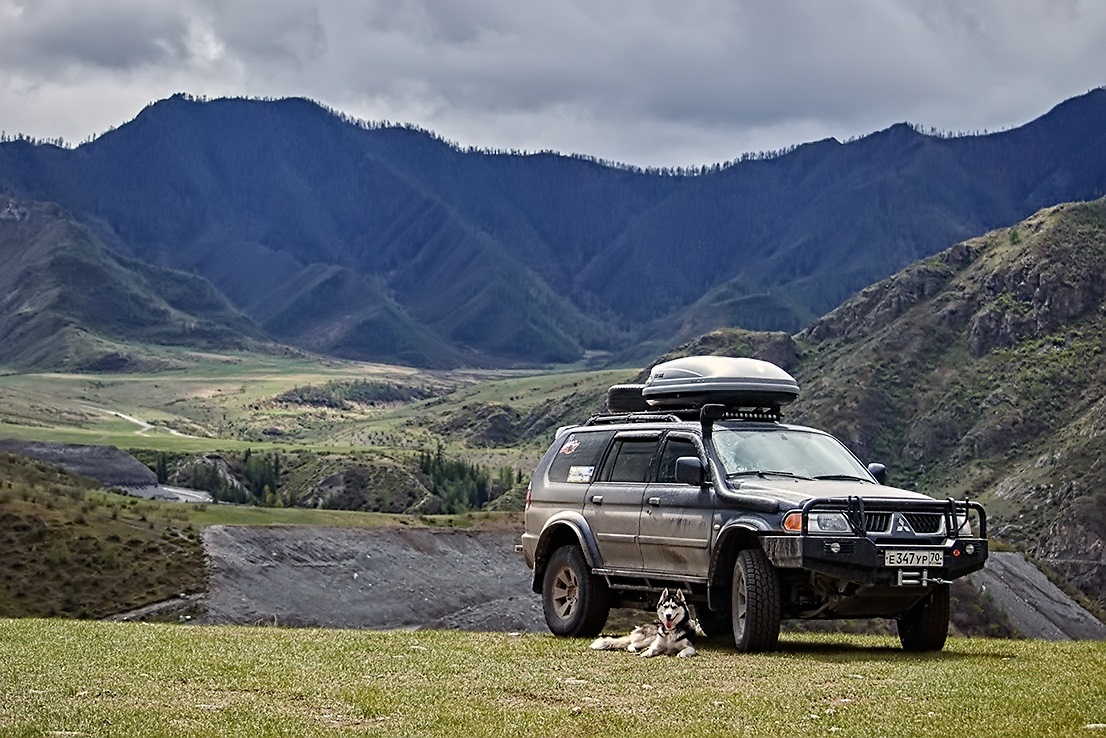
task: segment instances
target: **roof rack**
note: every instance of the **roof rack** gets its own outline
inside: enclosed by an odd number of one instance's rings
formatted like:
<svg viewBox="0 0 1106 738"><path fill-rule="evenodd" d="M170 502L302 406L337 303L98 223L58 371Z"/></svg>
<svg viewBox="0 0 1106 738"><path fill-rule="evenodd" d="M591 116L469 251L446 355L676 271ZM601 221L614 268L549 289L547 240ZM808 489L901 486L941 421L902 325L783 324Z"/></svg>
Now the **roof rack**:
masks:
<svg viewBox="0 0 1106 738"><path fill-rule="evenodd" d="M586 420L582 425L597 425L631 423L666 422L683 422L681 418L674 414L668 413L647 413L637 412L635 413L609 414L595 415Z"/></svg>
<svg viewBox="0 0 1106 738"><path fill-rule="evenodd" d="M745 408L741 407L729 408L728 407L722 419L733 420L760 421L765 422L778 422L782 420L782 413L780 407L776 406L769 407L751 407Z"/></svg>
<svg viewBox="0 0 1106 738"><path fill-rule="evenodd" d="M594 415L584 422L583 425L598 425L632 423L667 422L682 422L700 420L700 407L688 407L686 408L669 408L669 413L645 412L611 413ZM782 413L780 407L727 407L720 420L737 420L761 422L778 422L782 420Z"/></svg>

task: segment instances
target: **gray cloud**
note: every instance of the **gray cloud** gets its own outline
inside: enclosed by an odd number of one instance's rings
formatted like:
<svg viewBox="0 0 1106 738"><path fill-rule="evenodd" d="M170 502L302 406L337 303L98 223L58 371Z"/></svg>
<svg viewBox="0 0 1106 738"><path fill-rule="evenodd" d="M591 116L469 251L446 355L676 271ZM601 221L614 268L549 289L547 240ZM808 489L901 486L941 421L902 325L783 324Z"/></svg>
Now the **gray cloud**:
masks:
<svg viewBox="0 0 1106 738"><path fill-rule="evenodd" d="M1106 82L1106 7L1097 0L833 0L689 0L679 4L661 0L406 0L178 0L0 1L0 129L77 140L132 118L144 104L178 91L211 96L307 96L361 118L417 123L463 145L572 152L643 165L701 164L820 138L859 135L905 120L948 130L996 129L1025 123L1062 100Z"/></svg>

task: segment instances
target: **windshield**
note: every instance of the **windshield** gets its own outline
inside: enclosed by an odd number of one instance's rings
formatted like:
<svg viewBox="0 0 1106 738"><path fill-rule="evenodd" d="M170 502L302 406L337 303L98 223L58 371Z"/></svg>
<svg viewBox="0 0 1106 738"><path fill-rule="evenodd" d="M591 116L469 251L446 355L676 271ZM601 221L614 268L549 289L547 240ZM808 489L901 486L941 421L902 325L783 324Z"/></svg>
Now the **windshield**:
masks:
<svg viewBox="0 0 1106 738"><path fill-rule="evenodd" d="M827 435L794 429L732 429L716 424L713 433L713 444L728 477L771 472L807 478L834 478L873 481L865 467L837 440Z"/></svg>

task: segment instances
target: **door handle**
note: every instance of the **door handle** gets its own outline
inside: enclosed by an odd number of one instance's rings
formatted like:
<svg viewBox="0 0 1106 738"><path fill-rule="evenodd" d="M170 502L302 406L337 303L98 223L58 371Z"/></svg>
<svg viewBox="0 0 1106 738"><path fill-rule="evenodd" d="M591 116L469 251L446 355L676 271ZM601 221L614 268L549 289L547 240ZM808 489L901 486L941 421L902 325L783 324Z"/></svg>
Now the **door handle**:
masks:
<svg viewBox="0 0 1106 738"><path fill-rule="evenodd" d="M648 504L655 506L660 505L661 501L660 497L655 496L648 498Z"/></svg>
<svg viewBox="0 0 1106 738"><path fill-rule="evenodd" d="M603 500L603 495L594 495L591 497L591 501L595 504L602 504Z"/></svg>

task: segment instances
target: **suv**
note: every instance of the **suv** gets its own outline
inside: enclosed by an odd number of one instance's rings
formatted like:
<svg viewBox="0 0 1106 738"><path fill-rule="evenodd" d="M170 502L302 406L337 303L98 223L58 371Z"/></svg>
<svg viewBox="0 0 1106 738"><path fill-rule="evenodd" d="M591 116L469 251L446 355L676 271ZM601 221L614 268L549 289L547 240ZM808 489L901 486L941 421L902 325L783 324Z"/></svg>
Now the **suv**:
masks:
<svg viewBox="0 0 1106 738"><path fill-rule="evenodd" d="M988 555L985 511L970 500L939 499L883 485L886 470L879 464L864 465L838 440L822 431L780 422L780 408L798 396L798 383L778 366L754 359L702 356L679 359L656 365L644 385L617 385L608 391L608 414L594 416L581 425L562 427L538 466L528 489L521 550L533 574L533 590L541 594L546 622L554 635L593 636L604 627L611 607L648 606L662 588L682 588L695 606L701 628L709 635L732 635L739 652L774 650L783 619L894 618L904 650L933 651L943 648L949 625L950 581L982 568Z"/></svg>

